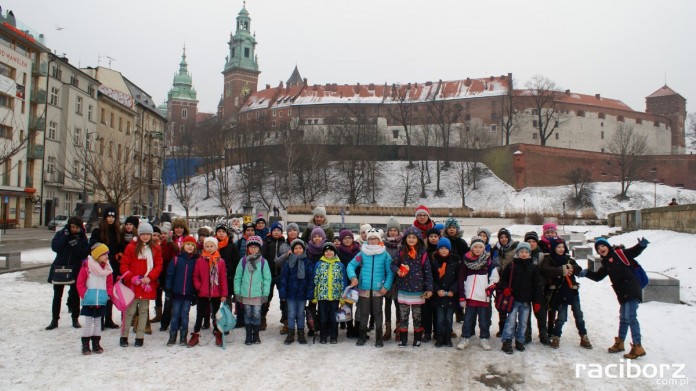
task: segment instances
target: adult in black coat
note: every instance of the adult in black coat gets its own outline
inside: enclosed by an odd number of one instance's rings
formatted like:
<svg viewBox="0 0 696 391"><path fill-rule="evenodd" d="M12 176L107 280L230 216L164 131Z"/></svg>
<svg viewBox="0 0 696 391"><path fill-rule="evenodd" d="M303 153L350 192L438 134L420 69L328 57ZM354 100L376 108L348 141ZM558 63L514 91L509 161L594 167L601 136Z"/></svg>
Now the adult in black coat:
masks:
<svg viewBox="0 0 696 391"><path fill-rule="evenodd" d="M90 248L97 243L103 243L109 248L109 262L113 270L112 277L115 284L120 274L120 256L123 246L123 239L121 234L117 211L112 207L107 207L98 226L94 228L89 239L89 244ZM115 329L120 327L113 320L112 312L113 304L109 298L106 305L106 312L104 318L104 327Z"/></svg>
<svg viewBox="0 0 696 391"><path fill-rule="evenodd" d="M83 261L89 253L90 249L86 234L84 229L82 220L77 217L71 217L66 225L63 229L56 233L53 239L51 248L56 253L56 257L50 268L48 278L48 282L53 284L54 292L52 307L52 320L45 330L51 330L58 327L58 321L60 317L60 307L65 284L59 284L60 281L54 281L54 275L56 268L61 267L71 269L72 277L72 283L69 284L70 288L68 295L68 304L71 314L73 327L77 328L81 327L78 321L80 309L79 297L76 284L77 276L79 272Z"/></svg>

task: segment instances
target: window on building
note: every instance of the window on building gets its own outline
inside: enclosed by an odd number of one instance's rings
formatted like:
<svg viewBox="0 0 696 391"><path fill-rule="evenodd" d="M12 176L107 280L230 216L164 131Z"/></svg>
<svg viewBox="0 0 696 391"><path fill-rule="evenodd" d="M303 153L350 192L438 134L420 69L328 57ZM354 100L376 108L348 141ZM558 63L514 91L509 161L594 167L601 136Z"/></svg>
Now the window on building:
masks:
<svg viewBox="0 0 696 391"><path fill-rule="evenodd" d="M15 68L9 66L5 64L0 62L0 75L2 75L6 77L14 80L15 78L16 72Z"/></svg>
<svg viewBox="0 0 696 391"><path fill-rule="evenodd" d="M559 140L559 134L557 131L555 134L555 139L558 140Z"/></svg>
<svg viewBox="0 0 696 391"><path fill-rule="evenodd" d="M13 105L14 99L8 95L7 95L0 93L0 106L5 107L9 109L13 109Z"/></svg>
<svg viewBox="0 0 696 391"><path fill-rule="evenodd" d="M274 117L278 116L277 115L275 108L273 111L272 109L272 116Z"/></svg>
<svg viewBox="0 0 696 391"><path fill-rule="evenodd" d="M605 113L601 112L598 114L598 118L601 119L605 119Z"/></svg>
<svg viewBox="0 0 696 391"><path fill-rule="evenodd" d="M2 185L9 186L10 184L10 176L12 167L12 163L11 159L7 159L4 164L3 167Z"/></svg>
<svg viewBox="0 0 696 391"><path fill-rule="evenodd" d="M115 122L115 116L113 112L111 113L110 114L110 119L109 126L112 128L114 128Z"/></svg>
<svg viewBox="0 0 696 391"><path fill-rule="evenodd" d="M536 140L538 135L535 131L533 134L532 132L532 139L535 140Z"/></svg>
<svg viewBox="0 0 696 391"><path fill-rule="evenodd" d="M60 67L54 65L52 68L52 72L51 73L53 78L60 80L62 79L62 71Z"/></svg>
<svg viewBox="0 0 696 391"><path fill-rule="evenodd" d="M465 130L467 131L465 132L470 132L470 126L466 126Z"/></svg>
<svg viewBox="0 0 696 391"><path fill-rule="evenodd" d="M4 125L0 125L0 138L11 139L12 139L13 135L13 130L11 127Z"/></svg>
<svg viewBox="0 0 696 391"><path fill-rule="evenodd" d="M584 110L578 110L577 112L577 116L581 117L585 117L585 113Z"/></svg>
<svg viewBox="0 0 696 391"><path fill-rule="evenodd" d="M109 141L108 152L108 157L113 157L113 141Z"/></svg>
<svg viewBox="0 0 696 391"><path fill-rule="evenodd" d="M79 115L82 115L82 112L83 98L79 96L76 99L76 109L75 113Z"/></svg>
<svg viewBox="0 0 696 391"><path fill-rule="evenodd" d="M538 128L538 122L537 120L533 120L533 128Z"/></svg>
<svg viewBox="0 0 696 391"><path fill-rule="evenodd" d="M181 133L184 133L186 129L185 125L181 124L183 125L180 125L180 129L179 129Z"/></svg>
<svg viewBox="0 0 696 391"><path fill-rule="evenodd" d="M51 87L50 97L49 102L51 105L58 106L58 101L59 89L55 87Z"/></svg>
<svg viewBox="0 0 696 391"><path fill-rule="evenodd" d="M532 115L538 115L538 110L536 109L532 109Z"/></svg>
<svg viewBox="0 0 696 391"><path fill-rule="evenodd" d="M49 121L49 127L48 129L47 138L54 140L58 139L57 138L57 122L53 121Z"/></svg>
<svg viewBox="0 0 696 391"><path fill-rule="evenodd" d="M272 122L272 127L275 128L276 126L276 122L274 119Z"/></svg>
<svg viewBox="0 0 696 391"><path fill-rule="evenodd" d="M49 156L47 160L47 166L46 170L48 174L53 174L55 171L56 173L56 158L53 156Z"/></svg>
<svg viewBox="0 0 696 391"><path fill-rule="evenodd" d="M118 121L118 131L122 132L123 130L123 118L119 116Z"/></svg>
<svg viewBox="0 0 696 391"><path fill-rule="evenodd" d="M104 138L100 138L102 139L99 139L99 151L100 155L103 155L104 153L105 146L105 142Z"/></svg>
<svg viewBox="0 0 696 391"><path fill-rule="evenodd" d="M186 119L187 117L187 109L185 108L181 110L181 117L182 119Z"/></svg>
<svg viewBox="0 0 696 391"><path fill-rule="evenodd" d="M87 92L90 97L94 97L94 94L95 90L94 85L90 84L89 83Z"/></svg>
<svg viewBox="0 0 696 391"><path fill-rule="evenodd" d="M604 131L601 131L601 139L604 139L605 136Z"/></svg>
<svg viewBox="0 0 696 391"><path fill-rule="evenodd" d="M467 113L466 115L465 113L465 121L470 121L471 119L471 115Z"/></svg>
<svg viewBox="0 0 696 391"><path fill-rule="evenodd" d="M393 131L392 129L393 138L396 139L399 137L399 131L398 129L394 129Z"/></svg>
<svg viewBox="0 0 696 391"><path fill-rule="evenodd" d="M117 146L117 160L120 161L121 161L122 155L122 146L123 145L119 144Z"/></svg>
<svg viewBox="0 0 696 391"><path fill-rule="evenodd" d="M497 130L497 126L496 124L492 124L491 126L490 124L490 132L496 132Z"/></svg>
<svg viewBox="0 0 696 391"><path fill-rule="evenodd" d="M601 148L601 152L604 153L605 152L605 148Z"/></svg>
<svg viewBox="0 0 696 391"><path fill-rule="evenodd" d="M624 116L618 116L617 119L617 121L621 122L625 122L625 120Z"/></svg>
<svg viewBox="0 0 696 391"><path fill-rule="evenodd" d="M292 110L290 109L288 109L288 114L287 112L288 116L289 117L290 117L292 113Z"/></svg>
<svg viewBox="0 0 696 391"><path fill-rule="evenodd" d="M74 134L73 137L74 145L76 146L80 146L82 145L81 140L81 136L82 130L79 128L75 128Z"/></svg>
<svg viewBox="0 0 696 391"><path fill-rule="evenodd" d="M497 121L497 113L493 112L492 114L491 112L491 120L493 121Z"/></svg>
<svg viewBox="0 0 696 391"><path fill-rule="evenodd" d="M250 56L250 49L248 48L244 48L244 54L245 58L249 58Z"/></svg>
<svg viewBox="0 0 696 391"><path fill-rule="evenodd" d="M76 76L72 75L70 78L70 83L72 86L79 87L79 80Z"/></svg>
<svg viewBox="0 0 696 391"><path fill-rule="evenodd" d="M76 179L80 179L80 164L78 160L74 160L73 163L73 178Z"/></svg>
<svg viewBox="0 0 696 391"><path fill-rule="evenodd" d="M88 131L85 138L86 142L85 147L87 151L91 151L91 146L92 148L91 141L91 133Z"/></svg>
<svg viewBox="0 0 696 391"><path fill-rule="evenodd" d="M0 43L8 47L9 48L11 48L11 41L5 36L4 35L0 35Z"/></svg>
<svg viewBox="0 0 696 391"><path fill-rule="evenodd" d="M604 123L602 122L600 122L600 127L603 127L604 125Z"/></svg>
<svg viewBox="0 0 696 391"><path fill-rule="evenodd" d="M636 118L636 124L642 124L642 119L638 118L637 120Z"/></svg>
<svg viewBox="0 0 696 391"><path fill-rule="evenodd" d="M130 121L126 121L126 135L130 135L131 131L131 125Z"/></svg>
<svg viewBox="0 0 696 391"><path fill-rule="evenodd" d="M88 119L89 121L93 121L93 107L92 105L88 105Z"/></svg>
<svg viewBox="0 0 696 391"><path fill-rule="evenodd" d="M554 125L557 129L559 126L559 122L560 121L556 120Z"/></svg>
<svg viewBox="0 0 696 391"><path fill-rule="evenodd" d="M102 108L101 111L101 116L100 114L101 122L102 124L106 124L106 113L104 108Z"/></svg>

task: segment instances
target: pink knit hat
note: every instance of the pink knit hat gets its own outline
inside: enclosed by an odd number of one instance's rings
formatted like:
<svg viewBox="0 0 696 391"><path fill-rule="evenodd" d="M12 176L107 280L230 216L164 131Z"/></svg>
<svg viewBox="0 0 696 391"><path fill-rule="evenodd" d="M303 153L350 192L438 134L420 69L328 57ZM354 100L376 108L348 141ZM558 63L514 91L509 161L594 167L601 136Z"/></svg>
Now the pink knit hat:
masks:
<svg viewBox="0 0 696 391"><path fill-rule="evenodd" d="M548 231L552 231L557 232L557 224L551 222L544 224L542 227L542 233L544 233Z"/></svg>

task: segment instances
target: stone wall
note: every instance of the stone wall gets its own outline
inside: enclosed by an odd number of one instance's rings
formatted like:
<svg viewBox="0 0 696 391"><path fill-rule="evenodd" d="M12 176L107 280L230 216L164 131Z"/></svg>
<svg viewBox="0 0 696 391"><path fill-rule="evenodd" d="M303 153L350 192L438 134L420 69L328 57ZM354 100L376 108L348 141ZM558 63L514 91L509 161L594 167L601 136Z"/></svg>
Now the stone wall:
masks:
<svg viewBox="0 0 696 391"><path fill-rule="evenodd" d="M634 210L612 213L608 215L608 225L613 227L618 226L625 230L650 229L670 230L680 232L696 234L696 204L672 206Z"/></svg>

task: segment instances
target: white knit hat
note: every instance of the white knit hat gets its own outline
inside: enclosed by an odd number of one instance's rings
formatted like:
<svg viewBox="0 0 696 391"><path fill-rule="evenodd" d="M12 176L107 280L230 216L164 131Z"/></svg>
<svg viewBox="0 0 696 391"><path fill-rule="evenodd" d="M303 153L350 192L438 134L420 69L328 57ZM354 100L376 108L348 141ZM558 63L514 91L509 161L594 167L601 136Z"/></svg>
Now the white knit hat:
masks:
<svg viewBox="0 0 696 391"><path fill-rule="evenodd" d="M206 243L210 242L216 245L215 246L217 249L218 247L218 241L215 237L211 236L204 238L204 247Z"/></svg>
<svg viewBox="0 0 696 391"><path fill-rule="evenodd" d="M360 231L359 231L361 234L368 231L372 229L372 226L369 224L362 224L360 227Z"/></svg>

